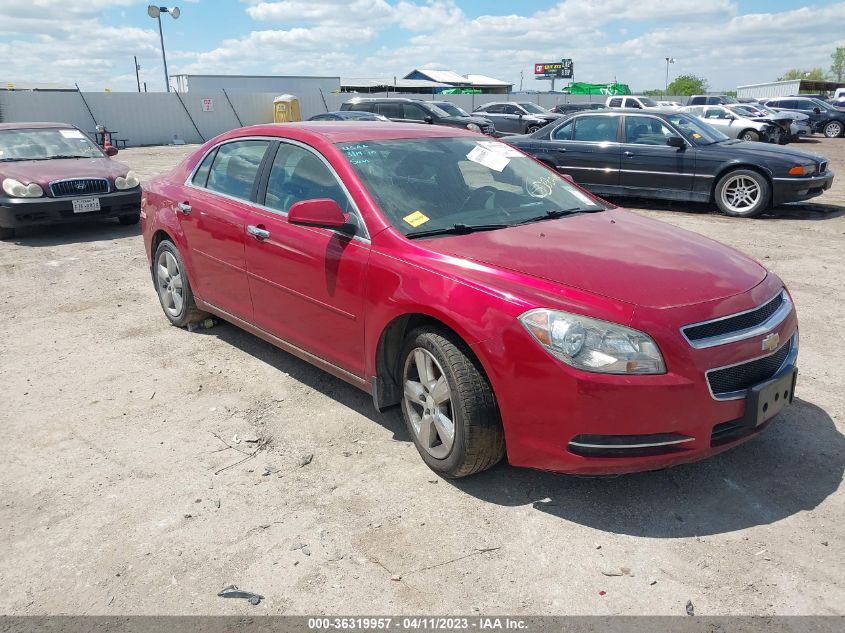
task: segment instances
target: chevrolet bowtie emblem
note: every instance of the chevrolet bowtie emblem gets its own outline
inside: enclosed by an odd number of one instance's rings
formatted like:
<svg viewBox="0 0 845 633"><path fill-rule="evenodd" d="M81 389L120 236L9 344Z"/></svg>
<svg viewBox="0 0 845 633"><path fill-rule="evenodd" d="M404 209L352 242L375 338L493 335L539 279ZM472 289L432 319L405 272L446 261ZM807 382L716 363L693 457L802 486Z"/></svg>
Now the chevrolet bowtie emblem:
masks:
<svg viewBox="0 0 845 633"><path fill-rule="evenodd" d="M779 333L771 333L762 340L762 350L767 351L774 351L778 347L779 343Z"/></svg>

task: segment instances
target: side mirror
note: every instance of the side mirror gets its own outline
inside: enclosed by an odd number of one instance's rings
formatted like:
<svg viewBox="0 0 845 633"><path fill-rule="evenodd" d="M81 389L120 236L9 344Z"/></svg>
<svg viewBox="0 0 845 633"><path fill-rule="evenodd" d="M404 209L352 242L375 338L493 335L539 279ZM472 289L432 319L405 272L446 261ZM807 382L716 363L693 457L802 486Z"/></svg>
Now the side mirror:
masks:
<svg viewBox="0 0 845 633"><path fill-rule="evenodd" d="M118 154L118 150L115 146L110 146L104 150L106 155L110 157L112 157Z"/></svg>
<svg viewBox="0 0 845 633"><path fill-rule="evenodd" d="M429 115L428 115L424 117L424 121L429 124L432 124L433 122L433 117Z"/></svg>
<svg viewBox="0 0 845 633"><path fill-rule="evenodd" d="M353 226L349 220L349 215L343 212L336 201L327 198L304 200L291 205L288 214L288 222L297 225L309 226L339 230L345 232L354 232Z"/></svg>
<svg viewBox="0 0 845 633"><path fill-rule="evenodd" d="M815 114L819 114L821 113L821 109L819 107L815 107L813 110L813 111Z"/></svg>
<svg viewBox="0 0 845 633"><path fill-rule="evenodd" d="M668 137L666 144L671 147L682 148L686 147L686 141L681 137L676 136Z"/></svg>

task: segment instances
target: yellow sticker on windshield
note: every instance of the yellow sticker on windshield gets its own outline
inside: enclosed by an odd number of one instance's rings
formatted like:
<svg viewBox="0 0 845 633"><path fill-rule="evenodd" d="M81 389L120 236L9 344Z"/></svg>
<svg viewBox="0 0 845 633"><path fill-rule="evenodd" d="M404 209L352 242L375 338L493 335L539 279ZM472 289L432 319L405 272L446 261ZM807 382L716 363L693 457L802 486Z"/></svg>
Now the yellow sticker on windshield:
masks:
<svg viewBox="0 0 845 633"><path fill-rule="evenodd" d="M692 133L692 137L695 139L698 139L702 137L703 136L698 133Z"/></svg>
<svg viewBox="0 0 845 633"><path fill-rule="evenodd" d="M419 210L415 210L410 214L404 217L403 219L406 223L415 228L429 221L431 219L426 216Z"/></svg>

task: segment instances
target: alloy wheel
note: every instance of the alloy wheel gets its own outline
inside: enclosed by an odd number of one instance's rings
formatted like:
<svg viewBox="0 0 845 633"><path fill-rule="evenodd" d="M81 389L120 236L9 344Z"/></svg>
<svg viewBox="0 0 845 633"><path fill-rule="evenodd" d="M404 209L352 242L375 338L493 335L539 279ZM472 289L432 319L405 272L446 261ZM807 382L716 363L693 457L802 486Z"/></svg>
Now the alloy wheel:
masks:
<svg viewBox="0 0 845 633"><path fill-rule="evenodd" d="M829 138L835 138L841 135L842 131L842 125L837 122L832 122L826 126L824 131L825 135Z"/></svg>
<svg viewBox="0 0 845 633"><path fill-rule="evenodd" d="M167 312L174 318L178 318L181 314L184 306L183 283L182 274L176 259L171 252L163 250L158 257L156 268L158 284L158 290L162 305Z"/></svg>
<svg viewBox="0 0 845 633"><path fill-rule="evenodd" d="M417 346L407 356L403 372L403 383L405 408L410 420L413 431L419 443L426 452L436 459L443 459L448 456L454 443L455 435L454 410L451 391L443 369L433 355L426 349Z"/></svg>
<svg viewBox="0 0 845 633"><path fill-rule="evenodd" d="M738 175L729 179L723 186L720 194L722 202L729 210L735 213L741 214L749 211L757 205L762 194L760 186L756 180L748 176L742 175Z"/></svg>

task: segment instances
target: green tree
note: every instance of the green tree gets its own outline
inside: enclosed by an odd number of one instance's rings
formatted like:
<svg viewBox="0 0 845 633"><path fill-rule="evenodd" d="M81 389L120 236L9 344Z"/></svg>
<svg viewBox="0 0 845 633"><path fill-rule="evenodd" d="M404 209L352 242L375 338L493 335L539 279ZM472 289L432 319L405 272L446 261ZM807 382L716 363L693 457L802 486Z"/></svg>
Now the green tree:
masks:
<svg viewBox="0 0 845 633"><path fill-rule="evenodd" d="M705 93L708 87L708 83L706 79L693 75L680 75L668 85L668 95L687 96Z"/></svg>
<svg viewBox="0 0 845 633"><path fill-rule="evenodd" d="M642 96L654 97L658 97L663 96L664 92L662 89L649 89L651 90L646 90L642 92Z"/></svg>
<svg viewBox="0 0 845 633"><path fill-rule="evenodd" d="M825 79L824 71L820 68L804 69L795 68L789 70L775 81L781 81L798 80L803 79L820 81Z"/></svg>
<svg viewBox="0 0 845 633"><path fill-rule="evenodd" d="M845 46L841 47L837 47L831 56L832 64L830 68L830 72L833 79L838 82L842 82L845 75Z"/></svg>

